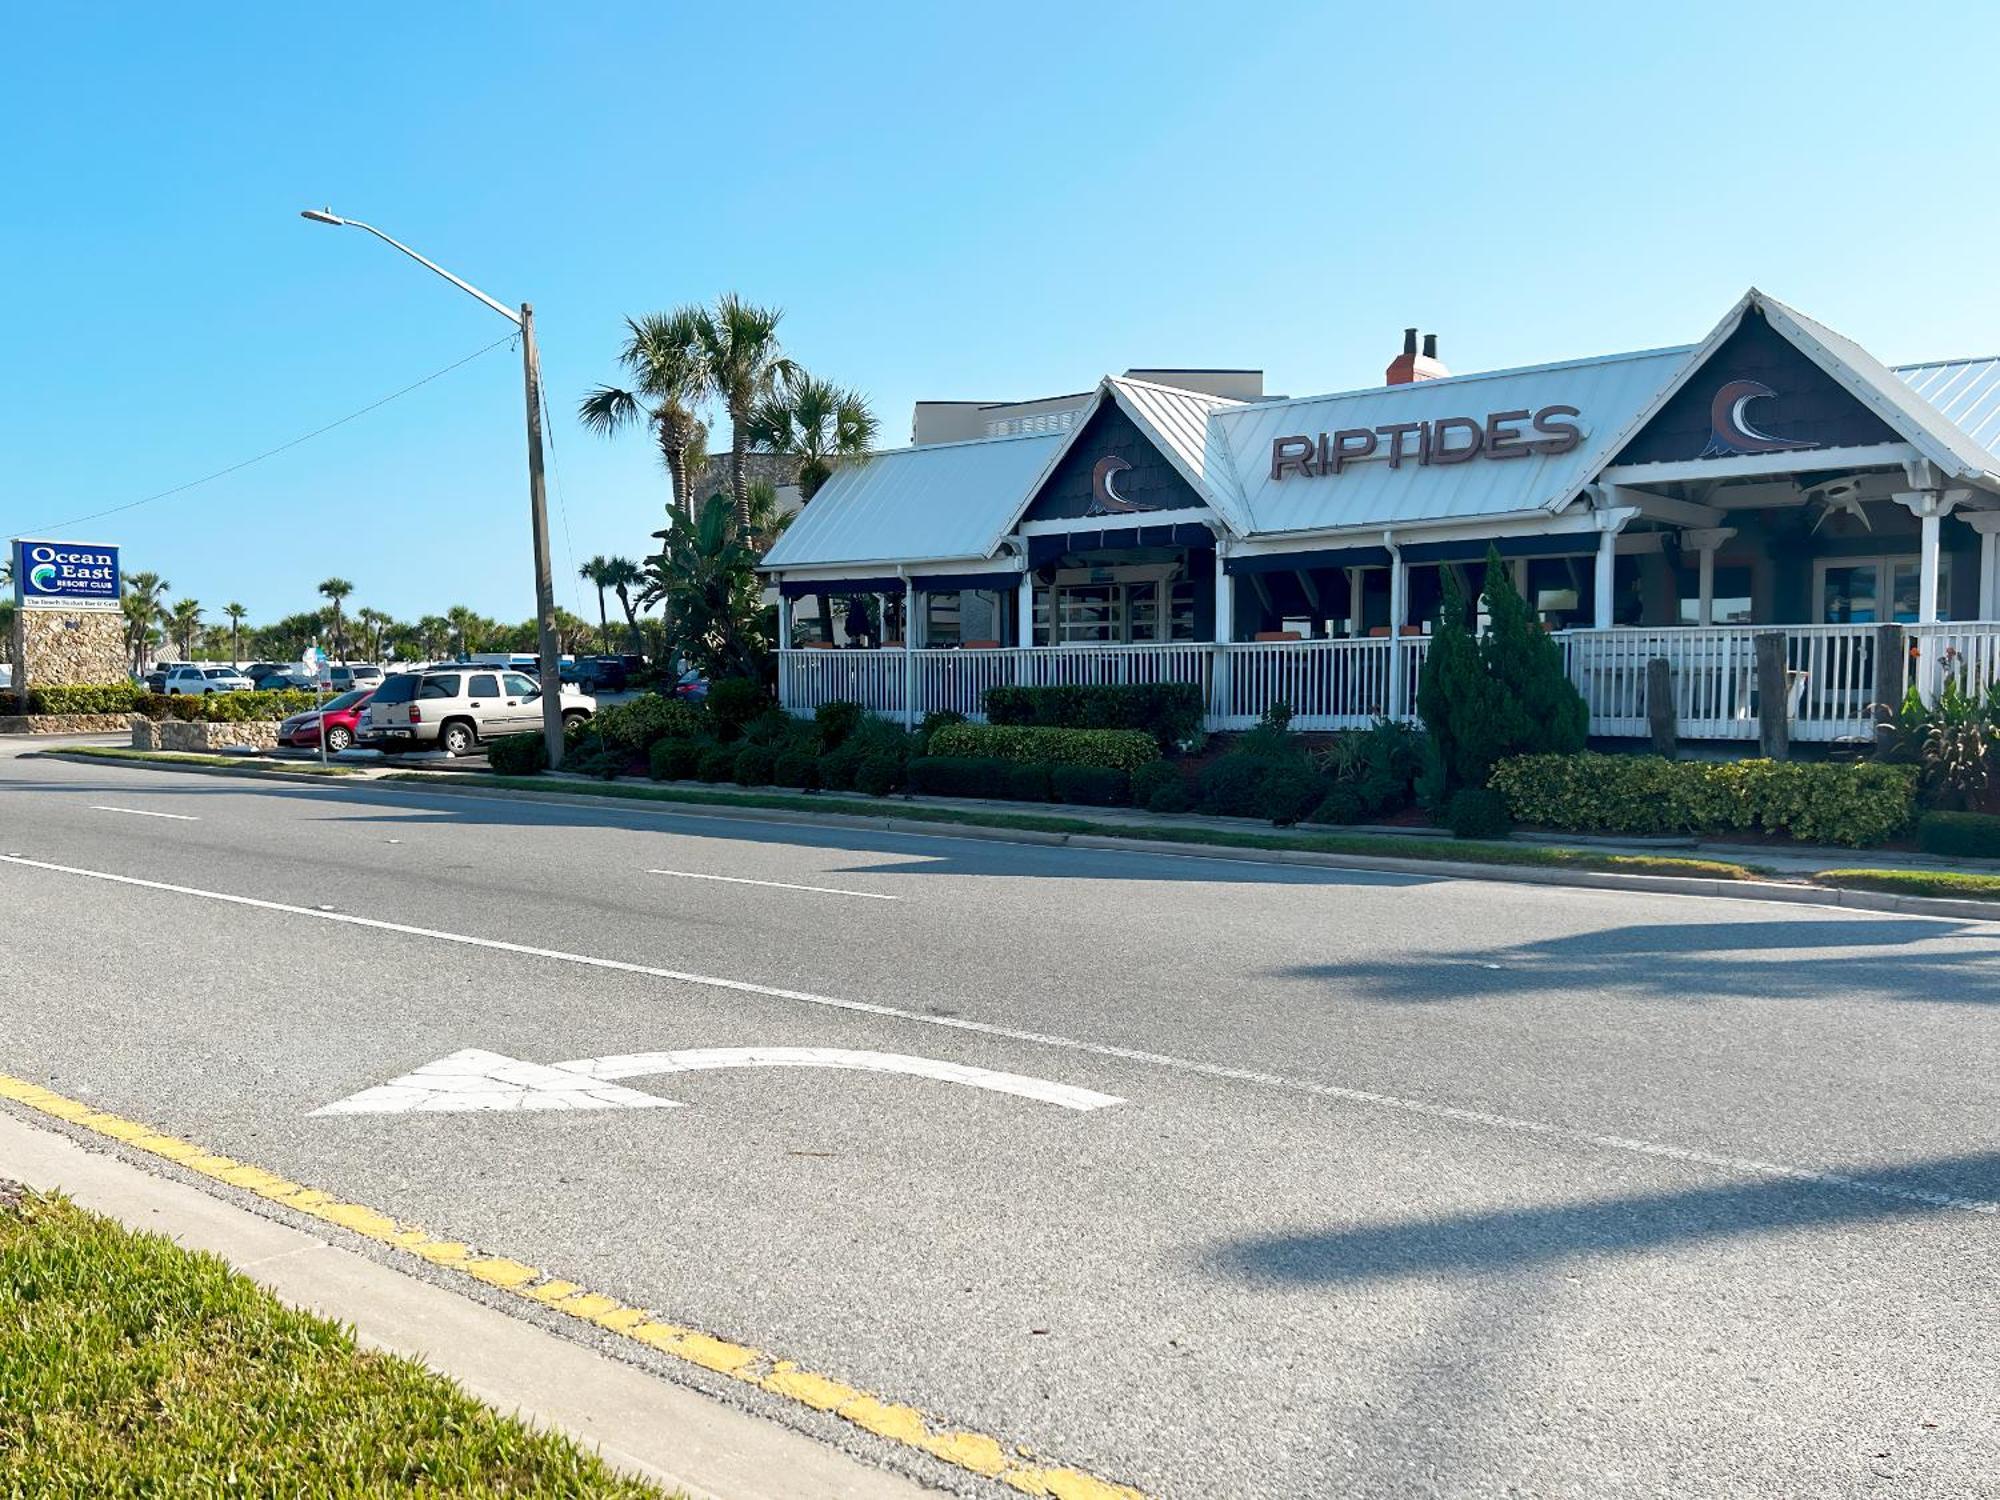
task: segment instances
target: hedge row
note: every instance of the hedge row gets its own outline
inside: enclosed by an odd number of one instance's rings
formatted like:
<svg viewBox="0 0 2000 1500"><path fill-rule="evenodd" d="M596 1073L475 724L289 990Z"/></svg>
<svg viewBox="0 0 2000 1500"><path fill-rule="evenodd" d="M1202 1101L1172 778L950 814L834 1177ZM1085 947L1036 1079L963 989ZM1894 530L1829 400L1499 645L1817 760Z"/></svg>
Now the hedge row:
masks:
<svg viewBox="0 0 2000 1500"><path fill-rule="evenodd" d="M229 723L280 720L292 714L316 709L323 699L309 689L220 693L206 696L178 695L170 697L152 694L141 695L136 704L137 711L154 720L171 719L183 721Z"/></svg>
<svg viewBox="0 0 2000 1500"><path fill-rule="evenodd" d="M996 725L1098 729L1137 729L1151 734L1163 750L1192 739L1201 731L1205 710L1202 689L1195 684L1161 683L1087 686L995 687L987 690L983 701L989 723Z"/></svg>
<svg viewBox="0 0 2000 1500"><path fill-rule="evenodd" d="M1946 856L2000 859L2000 817L1976 813L1939 811L1925 814L1918 820L1917 843L1924 852Z"/></svg>
<svg viewBox="0 0 2000 1500"><path fill-rule="evenodd" d="M1752 760L1716 763L1665 760L1659 757L1583 753L1524 756L1503 760L1495 768L1490 785L1505 796L1514 819L1526 824L1567 831L1646 835L1722 833L1749 830L1788 835L1801 841L1861 846L1880 842L1908 828L1915 812L1916 768L1872 763L1814 764Z"/></svg>
<svg viewBox="0 0 2000 1500"><path fill-rule="evenodd" d="M0 711L41 715L114 714L135 711L143 694L138 684L126 682L110 684L30 687L23 707L20 694L0 695Z"/></svg>
<svg viewBox="0 0 2000 1500"><path fill-rule="evenodd" d="M1144 730L1078 729L1036 726L951 724L939 728L931 737L930 748L934 755L959 758L987 758L1018 762L1099 767L1129 773L1161 755L1155 738Z"/></svg>

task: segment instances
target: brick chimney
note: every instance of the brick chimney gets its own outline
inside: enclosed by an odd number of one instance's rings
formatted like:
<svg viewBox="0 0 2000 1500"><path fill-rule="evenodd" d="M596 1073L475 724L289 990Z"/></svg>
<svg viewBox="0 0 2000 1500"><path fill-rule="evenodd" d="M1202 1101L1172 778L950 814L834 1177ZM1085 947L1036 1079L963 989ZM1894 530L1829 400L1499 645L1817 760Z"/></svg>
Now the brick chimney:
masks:
<svg viewBox="0 0 2000 1500"><path fill-rule="evenodd" d="M1448 376L1451 371L1437 358L1437 335L1433 333L1423 335L1422 353L1418 353L1418 330L1414 327L1405 329L1403 349L1400 355L1388 365L1385 375L1385 384L1395 385Z"/></svg>

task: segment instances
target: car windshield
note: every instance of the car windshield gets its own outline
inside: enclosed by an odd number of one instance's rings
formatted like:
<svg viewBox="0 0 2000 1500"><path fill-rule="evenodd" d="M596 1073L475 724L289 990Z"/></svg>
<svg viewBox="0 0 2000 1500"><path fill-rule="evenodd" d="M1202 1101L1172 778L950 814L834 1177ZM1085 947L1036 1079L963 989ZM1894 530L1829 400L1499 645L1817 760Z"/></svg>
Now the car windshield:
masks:
<svg viewBox="0 0 2000 1500"><path fill-rule="evenodd" d="M233 668L224 668L218 667L205 669L203 675L210 679L230 678L238 675Z"/></svg>
<svg viewBox="0 0 2000 1500"><path fill-rule="evenodd" d="M411 702L415 697L420 678L414 674L398 674L389 677L375 694L374 702L385 705Z"/></svg>
<svg viewBox="0 0 2000 1500"><path fill-rule="evenodd" d="M369 694L363 691L351 691L330 699L323 707L329 712L342 710L354 706L367 698Z"/></svg>

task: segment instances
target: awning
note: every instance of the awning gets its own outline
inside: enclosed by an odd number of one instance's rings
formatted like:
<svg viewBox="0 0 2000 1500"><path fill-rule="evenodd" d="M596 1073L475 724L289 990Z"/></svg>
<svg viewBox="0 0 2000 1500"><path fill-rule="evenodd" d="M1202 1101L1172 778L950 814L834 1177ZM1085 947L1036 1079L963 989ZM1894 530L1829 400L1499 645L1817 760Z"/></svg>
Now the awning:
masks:
<svg viewBox="0 0 2000 1500"><path fill-rule="evenodd" d="M1278 573L1332 568L1387 567L1390 561L1390 553L1383 546L1314 550L1289 553L1267 553L1229 556L1224 559L1225 572L1232 575Z"/></svg>
<svg viewBox="0 0 2000 1500"><path fill-rule="evenodd" d="M1544 535L1526 535L1487 539L1465 539L1404 544L1399 550L1406 563L1482 562L1490 550L1505 558L1563 557L1594 555L1598 545L1596 532Z"/></svg>
<svg viewBox="0 0 2000 1500"><path fill-rule="evenodd" d="M824 594L835 596L874 594L879 593L901 595L904 590L904 579L894 575L817 579L783 579L779 586L782 597L796 599Z"/></svg>
<svg viewBox="0 0 2000 1500"><path fill-rule="evenodd" d="M1206 526L1199 523L1178 523L1149 526L1111 528L1032 536L1028 538L1030 567L1037 567L1067 553L1166 547L1214 548L1215 534Z"/></svg>
<svg viewBox="0 0 2000 1500"><path fill-rule="evenodd" d="M1019 586L1021 573L1015 570L989 571L979 572L920 574L914 575L912 580L917 590L929 593L938 593L971 590L1016 590Z"/></svg>

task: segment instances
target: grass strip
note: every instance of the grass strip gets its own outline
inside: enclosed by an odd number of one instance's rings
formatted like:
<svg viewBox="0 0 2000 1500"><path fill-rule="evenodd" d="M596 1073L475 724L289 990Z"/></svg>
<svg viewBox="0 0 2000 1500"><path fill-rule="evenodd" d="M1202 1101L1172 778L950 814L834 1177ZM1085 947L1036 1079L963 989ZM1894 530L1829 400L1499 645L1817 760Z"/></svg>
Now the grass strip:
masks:
<svg viewBox="0 0 2000 1500"><path fill-rule="evenodd" d="M1823 869L1810 877L1815 884L1846 888L1880 891L1905 895L2000 901L2000 875L1911 870L1855 869Z"/></svg>
<svg viewBox="0 0 2000 1500"><path fill-rule="evenodd" d="M358 769L350 766L321 765L315 761L268 761L239 756L230 756L189 752L151 751L115 746L66 746L47 753L113 760L209 766L243 770L273 770L312 775L347 776L358 774Z"/></svg>
<svg viewBox="0 0 2000 1500"><path fill-rule="evenodd" d="M568 1439L501 1416L415 1361L357 1347L352 1330L287 1306L212 1255L185 1251L160 1235L133 1232L54 1195L32 1194L0 1180L0 1494L48 1496L399 1494L574 1497L578 1500L661 1500L655 1487L617 1475Z"/></svg>
<svg viewBox="0 0 2000 1500"><path fill-rule="evenodd" d="M1090 834L1159 842L1272 851L1304 851L1328 854L1736 880L1761 878L1762 871L1744 864L1672 856L1620 854L1554 846L1357 834L1287 833L1128 823L1071 816L936 807L920 803L819 795L717 791L622 782L591 782L472 774L451 776L451 783L512 790L551 791L632 801L774 809L1066 834ZM436 784L437 778L397 772L383 779Z"/></svg>

